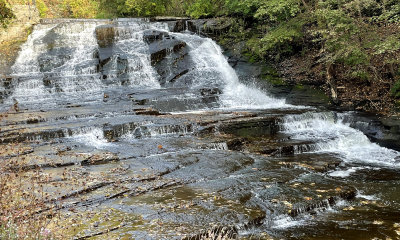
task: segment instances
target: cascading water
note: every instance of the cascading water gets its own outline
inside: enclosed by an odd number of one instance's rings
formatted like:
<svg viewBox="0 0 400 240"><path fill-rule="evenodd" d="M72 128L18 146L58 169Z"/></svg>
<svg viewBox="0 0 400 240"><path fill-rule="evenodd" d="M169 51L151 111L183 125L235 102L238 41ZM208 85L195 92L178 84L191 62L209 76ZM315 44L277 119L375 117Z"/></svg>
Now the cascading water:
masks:
<svg viewBox="0 0 400 240"><path fill-rule="evenodd" d="M20 54L12 68L14 91L6 104L12 104L12 100L16 99L22 106L27 105L28 108L38 108L32 105L37 103L42 108L46 106L53 108L72 101L86 102L102 100L104 90L107 89L107 85L120 85L121 80L128 80L130 87L142 87L158 88L157 73L151 68L148 47L143 38L143 31L152 28L166 29L167 25L156 23L152 24L139 20L135 21L119 21L117 27L113 28L115 36L115 49L109 69L108 81L103 79L98 70L99 62L99 47L96 37L96 28L104 25L105 21L74 22L38 25L23 46ZM119 55L124 55L125 67L123 74L118 72L119 67L117 63Z"/></svg>
<svg viewBox="0 0 400 240"><path fill-rule="evenodd" d="M176 81L190 89L216 88L222 90L217 100L219 109L272 109L293 108L294 106L286 104L284 99L276 99L259 90L240 83L235 71L228 63L219 46L211 39L188 33L171 33L167 23L150 23L140 19L120 19L112 27L103 21L61 23L36 26L32 35L30 35L12 69L15 80L15 90L5 103L11 105L15 99L22 105L35 108L32 104L37 104L42 108L46 106L56 107L65 102L97 102L103 100L103 92L107 89L117 88L122 84L131 89L145 88L144 89L160 88L160 77L152 65L148 44L145 38L145 31L154 30L164 35L185 43L191 65L189 71ZM284 123L284 131L297 139L316 141L314 148L318 151L337 153L341 155L345 161L361 161L393 165L397 165L398 152L380 147L376 144L371 143L363 133L342 123L340 119L333 119L336 115L332 113L307 113L300 115L286 116ZM112 47L99 46L96 36L103 29L113 32ZM197 101L198 95L191 92L184 94L180 93L173 96L177 99ZM102 74L98 68L100 61L106 61ZM186 110L197 110L195 106ZM173 52L173 45L167 52ZM165 70L171 72L171 66Z"/></svg>
<svg viewBox="0 0 400 240"><path fill-rule="evenodd" d="M285 99L277 99L269 96L264 92L258 89L253 88L240 83L237 75L234 69L230 66L222 52L221 48L216 43L210 39L201 37L197 35L185 34L174 34L178 38L187 43L190 49L189 54L193 60L194 64L192 73L193 82L191 87L196 87L213 86L222 88L222 94L220 97L221 109L260 109L283 108L295 107L285 103Z"/></svg>
<svg viewBox="0 0 400 240"><path fill-rule="evenodd" d="M36 25L13 67L12 81L0 110L18 107L7 121L0 122L0 144L19 141L34 148L34 161L44 161L44 171L57 175L56 183L66 181L66 199L87 193L76 205L80 216L94 216L82 213L95 202L107 211L107 219L123 219L117 225L112 222L110 227L123 236L138 239L179 239L182 234L189 235L208 227L213 223L246 226L240 234L244 236L265 231L279 239L298 235L300 239L310 233L306 226L312 221L322 229L328 223L339 223L352 227L355 222L346 220L346 211L340 211L354 196L340 191L346 187L358 188L357 198L369 198L369 193L376 202L382 198L392 208L398 207L397 179L391 171L400 171L400 153L371 142L361 131L350 127L351 114L343 114L287 104L285 99L278 99L259 89L242 83L235 71L229 64L220 47L212 40L186 31L174 32L172 23L158 23L140 19L117 19L113 20L62 20ZM95 185L80 184L69 193L71 181L62 173L64 179L58 179L61 172L56 166L72 166L72 174L82 174L78 177ZM323 217L325 209L332 215L339 214L344 219L328 221ZM92 231L108 233L102 223L90 230L82 227L84 233ZM374 185L393 188L387 196L381 195ZM359 222L363 229L372 221L368 219ZM251 221L252 216L259 216L260 212L266 215L256 221ZM370 174L380 181L364 181ZM341 234L336 225L331 228L334 234ZM47 159L56 159L56 164L47 164ZM86 219L87 227L94 223ZM165 223L158 228L158 220ZM36 169L36 164L26 169ZM390 227L394 224L388 220Z"/></svg>
<svg viewBox="0 0 400 240"><path fill-rule="evenodd" d="M290 115L285 117L283 127L284 131L296 139L305 140L310 140L315 142L314 147L315 151L320 152L327 152L340 154L344 161L364 163L365 164L372 164L389 166L394 167L400 167L400 164L398 160L400 153L396 151L382 147L370 141L361 131L352 128L347 124L343 123L343 115L330 112L317 113L309 112L299 115Z"/></svg>

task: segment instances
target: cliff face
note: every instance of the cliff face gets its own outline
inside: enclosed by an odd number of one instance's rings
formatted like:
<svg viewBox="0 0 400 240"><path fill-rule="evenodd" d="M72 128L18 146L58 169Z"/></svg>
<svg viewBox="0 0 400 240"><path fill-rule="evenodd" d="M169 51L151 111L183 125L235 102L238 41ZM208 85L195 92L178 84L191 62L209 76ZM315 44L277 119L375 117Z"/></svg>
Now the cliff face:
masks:
<svg viewBox="0 0 400 240"><path fill-rule="evenodd" d="M33 25L39 22L39 13L37 9L33 6L25 5L14 5L12 9L16 17L9 26L5 29L0 29L0 77L5 77L10 74L10 68L13 64L18 54L19 49L21 44L25 42L32 29Z"/></svg>

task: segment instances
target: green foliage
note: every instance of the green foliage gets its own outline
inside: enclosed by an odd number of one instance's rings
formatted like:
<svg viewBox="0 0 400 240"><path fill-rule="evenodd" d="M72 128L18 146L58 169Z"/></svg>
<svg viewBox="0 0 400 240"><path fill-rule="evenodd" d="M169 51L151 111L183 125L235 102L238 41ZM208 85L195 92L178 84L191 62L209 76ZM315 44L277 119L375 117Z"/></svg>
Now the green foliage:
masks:
<svg viewBox="0 0 400 240"><path fill-rule="evenodd" d="M342 63L349 66L364 65L368 64L369 60L368 56L364 48L361 47L360 36L361 32L356 21L337 5L330 1L328 1L321 5L326 7L315 11L314 15L318 24L318 33L322 38L324 42L324 48L326 52L326 56L324 60L331 63ZM366 76L358 76L363 78Z"/></svg>
<svg viewBox="0 0 400 240"><path fill-rule="evenodd" d="M36 0L36 5L38 9L40 17L43 18L47 16L47 14L48 10L49 10L47 6L43 0Z"/></svg>
<svg viewBox="0 0 400 240"><path fill-rule="evenodd" d="M386 39L380 43L374 46L375 52L374 54L388 54L393 53L399 50L400 50L400 35L394 35L390 36Z"/></svg>
<svg viewBox="0 0 400 240"><path fill-rule="evenodd" d="M5 27L8 25L11 19L15 18L15 16L12 11L10 7L5 0L0 0L0 26Z"/></svg>
<svg viewBox="0 0 400 240"><path fill-rule="evenodd" d="M99 2L91 0L63 0L62 5L63 12L65 17L82 18L95 18L99 7Z"/></svg>
<svg viewBox="0 0 400 240"><path fill-rule="evenodd" d="M254 36L246 42L246 48L242 53L247 59L249 62L253 63L262 60L263 55L260 48L260 39L257 37L259 36Z"/></svg>
<svg viewBox="0 0 400 240"><path fill-rule="evenodd" d="M369 73L363 70L356 70L351 73L351 77L358 79L360 79L364 81L368 81L370 78L370 77Z"/></svg>
<svg viewBox="0 0 400 240"><path fill-rule="evenodd" d="M226 14L231 15L250 17L254 16L254 15L261 4L261 0L225 0L225 6L224 4L225 12Z"/></svg>
<svg viewBox="0 0 400 240"><path fill-rule="evenodd" d="M218 0L194 0L194 2L188 6L187 11L186 10L187 15L193 18L208 17L218 15L219 12L223 3L222 1Z"/></svg>
<svg viewBox="0 0 400 240"><path fill-rule="evenodd" d="M277 86L281 85L285 85L287 84L279 75L275 68L271 66L265 65L262 69L261 78L267 81L271 84Z"/></svg>
<svg viewBox="0 0 400 240"><path fill-rule="evenodd" d="M297 15L300 11L300 1L298 0L271 0L267 1L262 1L260 7L257 11L255 15L256 18L263 19L267 19L271 21L281 21L288 20L293 17Z"/></svg>
<svg viewBox="0 0 400 240"><path fill-rule="evenodd" d="M381 21L384 20L390 22L400 22L400 0L385 0L387 1L382 1L384 2L383 5L384 10L382 15L377 18L377 19Z"/></svg>
<svg viewBox="0 0 400 240"><path fill-rule="evenodd" d="M166 10L165 6L166 2L165 0L126 0L123 6L120 7L119 10L121 12L125 15L140 17L147 17L159 15L163 15L164 14Z"/></svg>
<svg viewBox="0 0 400 240"><path fill-rule="evenodd" d="M295 18L288 22L284 23L273 29L264 36L261 40L262 45L261 49L265 54L274 55L276 59L279 59L281 55L287 54L293 52L293 47L297 46L303 35L302 28L304 22L300 18Z"/></svg>
<svg viewBox="0 0 400 240"><path fill-rule="evenodd" d="M391 89L391 91L392 95L396 98L400 98L400 80L398 80L393 86Z"/></svg>
<svg viewBox="0 0 400 240"><path fill-rule="evenodd" d="M360 7L362 15L368 17L378 16L382 14L383 8L377 1L373 0L360 0Z"/></svg>
<svg viewBox="0 0 400 240"><path fill-rule="evenodd" d="M334 57L335 62L342 63L347 64L345 65L352 66L365 65L369 63L368 55L362 49L357 46L351 45L345 45L347 46L343 46L343 48L336 52L335 53Z"/></svg>

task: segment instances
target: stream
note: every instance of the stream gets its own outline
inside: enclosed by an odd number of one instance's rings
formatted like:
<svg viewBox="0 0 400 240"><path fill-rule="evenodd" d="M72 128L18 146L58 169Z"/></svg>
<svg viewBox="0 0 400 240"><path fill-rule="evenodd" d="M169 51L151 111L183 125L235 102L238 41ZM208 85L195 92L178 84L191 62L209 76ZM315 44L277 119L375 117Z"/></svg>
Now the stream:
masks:
<svg viewBox="0 0 400 240"><path fill-rule="evenodd" d="M293 105L284 98L275 97L256 83L263 80L238 74L228 61L221 48L213 40L185 30L176 31L177 22L151 22L145 19L77 20L62 19L44 21L36 26L21 50L12 70L12 75L0 84L0 112L12 111L17 105L19 111L9 114L0 123L0 148L6 148L12 145L21 150L16 154L4 154L0 159L19 161L25 175L33 174L39 168L44 191L49 195L48 207L60 210L58 224L68 227L66 233L69 239L196 239L203 239L212 233L244 239L400 239L400 152L373 143L361 129L370 123L356 118L357 113L332 111L316 106Z"/></svg>

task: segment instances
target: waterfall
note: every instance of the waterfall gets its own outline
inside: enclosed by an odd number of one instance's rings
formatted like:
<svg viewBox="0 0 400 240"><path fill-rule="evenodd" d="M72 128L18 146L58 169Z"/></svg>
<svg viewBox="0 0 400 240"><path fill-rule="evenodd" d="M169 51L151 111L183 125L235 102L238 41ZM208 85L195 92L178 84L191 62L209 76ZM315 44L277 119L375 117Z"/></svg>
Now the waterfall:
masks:
<svg viewBox="0 0 400 240"><path fill-rule="evenodd" d="M125 78L129 80L129 87L145 87L158 88L157 74L151 66L148 46L143 38L143 30L158 29L166 30L169 26L159 23L149 23L138 19L136 20L119 20L113 30L115 34L115 52L111 59L111 64L108 82L103 80L99 70L99 60L98 56L99 48L95 32L97 27L104 25L104 21L96 21L92 20L84 21L63 22L55 24L42 24L35 26L34 31L23 46L15 63L12 67L12 73L14 89L13 93L5 103L11 105L14 99L24 106L31 108L56 107L63 103L72 101L81 102L97 102L102 100L104 90L107 89L107 85L121 85L115 78L123 78L117 74L119 56L123 54L126 62Z"/></svg>
<svg viewBox="0 0 400 240"><path fill-rule="evenodd" d="M208 38L203 38L197 35L183 34L173 34L176 36L186 42L190 49L189 54L193 60L194 64L192 73L194 81L191 87L213 86L222 88L222 95L220 98L221 104L221 108L226 109L260 109L283 108L295 107L285 103L285 99L277 99L270 96L266 93L258 89L247 86L240 82L235 71L229 64L220 47L212 40Z"/></svg>
<svg viewBox="0 0 400 240"><path fill-rule="evenodd" d="M127 92L140 89L151 98L148 102L157 103L173 113L175 106L190 111L209 109L283 109L296 107L285 103L285 99L277 99L260 90L241 83L235 71L229 64L220 47L211 39L188 33L170 33L168 23L154 23L139 19L118 19L113 21L98 21L94 20L65 22L37 25L22 49L12 69L14 90L5 102L9 107L15 100L28 109L59 108L71 103L78 105L95 103L101 106L106 91L115 91L122 96ZM362 132L352 128L343 122L340 115L331 112L323 113L308 112L300 115L289 115L284 118L283 131L296 139L315 142L310 151L337 153L346 161L398 166L399 153L379 146L371 142ZM160 127L151 131L150 135L159 135L180 132L185 133L189 131L185 128L171 129ZM101 40L96 34L100 29L110 35L107 44L100 44ZM175 65L184 65L177 73L173 72Z"/></svg>
<svg viewBox="0 0 400 240"><path fill-rule="evenodd" d="M12 68L14 80L15 90L9 99L16 99L20 104L29 106L29 108L44 107L57 107L59 101L70 101L74 99L81 99L87 101L100 98L102 87L100 76L96 71L98 62L95 56L97 49L97 43L94 33L94 29L101 23L91 22L78 22L76 23L62 23L36 26L32 34L23 46L18 58Z"/></svg>
<svg viewBox="0 0 400 240"><path fill-rule="evenodd" d="M397 159L400 155L400 153L396 151L382 147L370 141L367 136L360 131L351 127L343 122L344 118L344 114L339 114L332 112L324 112L320 113L310 112L299 115L289 115L284 118L283 131L291 136L295 139L304 140L310 140L315 142L314 146L315 152L326 152L339 154L344 161L390 166L400 167L400 164Z"/></svg>

